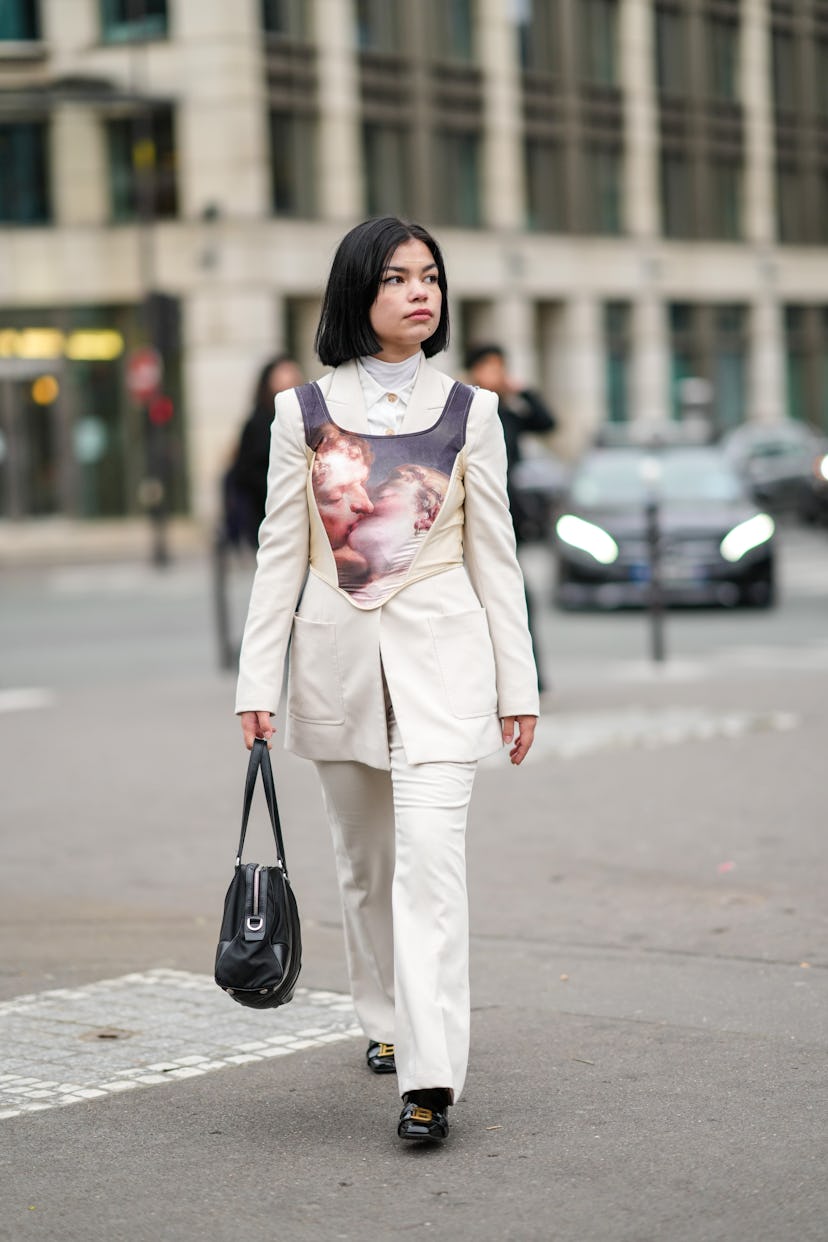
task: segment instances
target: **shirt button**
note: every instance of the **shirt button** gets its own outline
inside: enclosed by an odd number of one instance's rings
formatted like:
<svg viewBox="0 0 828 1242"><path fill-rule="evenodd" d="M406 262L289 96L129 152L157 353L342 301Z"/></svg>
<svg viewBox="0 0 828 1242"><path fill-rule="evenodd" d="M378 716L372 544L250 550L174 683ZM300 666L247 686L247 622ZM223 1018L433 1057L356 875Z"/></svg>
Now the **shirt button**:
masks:
<svg viewBox="0 0 828 1242"><path fill-rule="evenodd" d="M395 435L396 433L394 429L390 428L389 428L385 430L384 434L387 436Z"/></svg>
<svg viewBox="0 0 828 1242"><path fill-rule="evenodd" d="M394 393L388 393L387 398L389 402L393 403L397 401L397 395Z"/></svg>

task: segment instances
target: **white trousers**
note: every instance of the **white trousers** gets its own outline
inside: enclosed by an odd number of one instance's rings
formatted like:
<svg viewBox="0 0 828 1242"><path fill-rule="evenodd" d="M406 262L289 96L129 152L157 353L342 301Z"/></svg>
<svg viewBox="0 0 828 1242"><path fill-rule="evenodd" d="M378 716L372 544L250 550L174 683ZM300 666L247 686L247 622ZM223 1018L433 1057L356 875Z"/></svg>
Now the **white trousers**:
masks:
<svg viewBox="0 0 828 1242"><path fill-rule="evenodd" d="M343 913L346 953L353 1000L362 1029L370 1039L394 1044L400 1095L418 1088L448 1087L457 1100L465 1080L469 1046L468 913L465 854L466 821L476 762L408 764L394 715L389 709L390 772L354 762L317 761L334 847Z"/></svg>

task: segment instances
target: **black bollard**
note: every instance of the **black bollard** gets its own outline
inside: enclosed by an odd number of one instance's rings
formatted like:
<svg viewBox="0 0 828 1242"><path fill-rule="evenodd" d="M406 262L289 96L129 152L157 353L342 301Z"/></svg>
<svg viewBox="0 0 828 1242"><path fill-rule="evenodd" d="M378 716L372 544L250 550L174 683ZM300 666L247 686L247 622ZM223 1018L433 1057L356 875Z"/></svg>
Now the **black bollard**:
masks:
<svg viewBox="0 0 828 1242"><path fill-rule="evenodd" d="M660 506L655 494L651 494L646 505L646 523L650 576L649 580L648 607L650 622L651 656L654 662L661 664L665 659L664 618L664 598L662 576Z"/></svg>

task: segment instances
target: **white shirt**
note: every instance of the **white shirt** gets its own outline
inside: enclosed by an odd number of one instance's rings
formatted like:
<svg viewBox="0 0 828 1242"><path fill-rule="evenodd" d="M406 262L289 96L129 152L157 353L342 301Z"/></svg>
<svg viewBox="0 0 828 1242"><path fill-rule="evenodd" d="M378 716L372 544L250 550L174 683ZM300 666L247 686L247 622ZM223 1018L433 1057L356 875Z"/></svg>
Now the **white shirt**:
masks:
<svg viewBox="0 0 828 1242"><path fill-rule="evenodd" d="M365 401L369 432L376 435L391 434L398 432L405 414L418 373L422 352L418 352L399 363L388 363L371 356L358 358L358 373Z"/></svg>

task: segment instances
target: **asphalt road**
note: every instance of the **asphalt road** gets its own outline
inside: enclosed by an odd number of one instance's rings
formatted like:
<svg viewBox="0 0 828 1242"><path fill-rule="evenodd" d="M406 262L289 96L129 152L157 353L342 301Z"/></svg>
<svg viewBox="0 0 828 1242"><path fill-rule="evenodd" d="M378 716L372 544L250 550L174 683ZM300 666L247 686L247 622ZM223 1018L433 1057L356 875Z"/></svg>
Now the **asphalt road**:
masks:
<svg viewBox="0 0 828 1242"><path fill-rule="evenodd" d="M828 735L828 541L823 533L792 531L783 535L782 605L771 612L684 612L669 616L667 666L651 669L644 617L542 614L542 642L554 691L545 705L537 752L518 773L496 760L480 768L469 840L474 1016L470 1078L446 1147L419 1153L397 1144L394 1083L365 1073L362 1040L348 1037L170 1082L0 1119L0 1239L229 1241L253 1234L319 1241L425 1234L513 1242L823 1242L828 1235L826 1080L828 979L824 765ZM89 985L159 968L209 976L223 891L232 865L244 763L232 710L232 679L216 670L207 568L188 560L161 574L135 564L5 572L0 611L0 741L2 792L0 1024L16 996L65 988L66 1022L49 1028L70 1073L72 1010ZM305 937L304 985L325 993L347 993L332 862L312 767L276 750L274 757ZM42 1038L20 1013L8 1058L42 1053ZM548 564L541 550L529 548L525 565L539 601L547 598ZM289 1008L263 1019L263 1033L291 1023ZM258 815L251 856L268 848L262 815ZM118 1025L117 989L104 1012Z"/></svg>

